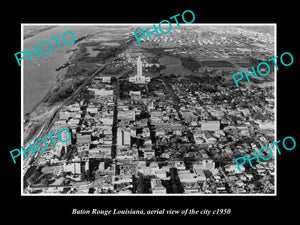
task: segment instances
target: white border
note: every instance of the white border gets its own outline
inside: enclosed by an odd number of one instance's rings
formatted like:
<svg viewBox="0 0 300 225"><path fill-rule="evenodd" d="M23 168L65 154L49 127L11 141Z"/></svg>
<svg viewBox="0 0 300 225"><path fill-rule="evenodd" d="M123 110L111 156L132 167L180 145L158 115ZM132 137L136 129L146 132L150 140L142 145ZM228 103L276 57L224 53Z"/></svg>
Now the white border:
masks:
<svg viewBox="0 0 300 225"><path fill-rule="evenodd" d="M259 193L255 194L50 194L24 194L23 183L23 157L21 157L21 196L76 196L89 196L93 197L97 196L109 196L113 197L118 196L162 196L166 197L171 196L180 196L184 197L195 196L203 197L208 196L216 196L214 197L223 196L241 196L245 197L250 196L277 196L277 151L276 151L274 162L275 166L274 185L275 190L273 194L263 194ZM46 26L44 25L53 26L151 26L154 24L146 23L120 23L83 23L21 23L21 51L23 51L24 35L23 30L24 26ZM199 24L201 23L183 24L181 22L180 26L274 26L274 48L274 56L277 56L277 23L213 23L209 23ZM21 62L21 144L23 144L23 124L23 105L23 93L24 89L23 85L24 79L24 73L23 62ZM274 114L275 120L275 135L274 137L277 141L277 70L274 69L275 82L274 86L275 98L275 104L274 108L275 112ZM172 25L176 25L176 23L171 23ZM161 25L166 25L165 23Z"/></svg>
<svg viewBox="0 0 300 225"><path fill-rule="evenodd" d="M23 144L24 126L24 119L23 115L24 111L24 101L23 103L24 97L24 70L23 63L25 62L21 62L21 146L23 146L24 142ZM25 196L23 187L24 186L23 179L24 175L23 177L23 156L21 156L21 167L20 165L21 173L21 196ZM21 51L25 50L24 49L23 46L24 46L23 41L24 41L23 24L21 24Z"/></svg>

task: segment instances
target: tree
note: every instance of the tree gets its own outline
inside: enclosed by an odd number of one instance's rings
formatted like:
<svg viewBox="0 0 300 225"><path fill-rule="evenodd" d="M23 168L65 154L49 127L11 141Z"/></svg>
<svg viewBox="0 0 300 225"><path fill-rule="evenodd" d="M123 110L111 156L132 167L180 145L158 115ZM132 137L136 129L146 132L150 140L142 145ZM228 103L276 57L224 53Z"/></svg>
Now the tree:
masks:
<svg viewBox="0 0 300 225"><path fill-rule="evenodd" d="M240 151L237 149L236 148L233 152L233 157L236 158L241 156Z"/></svg>
<svg viewBox="0 0 300 225"><path fill-rule="evenodd" d="M27 179L27 183L31 185L36 184L37 184L39 179L38 178L40 177L41 173L39 168L35 169L32 175Z"/></svg>
<svg viewBox="0 0 300 225"><path fill-rule="evenodd" d="M86 178L86 174L83 172L81 172L81 181L84 181Z"/></svg>
<svg viewBox="0 0 300 225"><path fill-rule="evenodd" d="M48 186L49 184L49 182L47 178L43 178L41 182L42 185L44 186Z"/></svg>
<svg viewBox="0 0 300 225"><path fill-rule="evenodd" d="M221 155L217 154L213 157L214 162L215 160L216 166L217 167L223 166L227 163L224 161L224 159Z"/></svg>
<svg viewBox="0 0 300 225"><path fill-rule="evenodd" d="M178 176L177 169L175 168L171 168L170 170L171 176L170 183L171 181L172 189L173 193L183 193L184 191L183 187L182 186Z"/></svg>
<svg viewBox="0 0 300 225"><path fill-rule="evenodd" d="M62 158L65 154L65 146L62 147L60 158L61 156Z"/></svg>
<svg viewBox="0 0 300 225"><path fill-rule="evenodd" d="M213 175L211 171L207 170L203 170L204 174L205 174L206 178L209 178Z"/></svg>
<svg viewBox="0 0 300 225"><path fill-rule="evenodd" d="M136 181L137 189L137 193L144 193L145 188L144 187L144 182L143 184L144 180L143 175L140 173L138 173L137 176L138 176Z"/></svg>
<svg viewBox="0 0 300 225"><path fill-rule="evenodd" d="M90 170L87 170L85 173L85 178L90 181L92 178L92 174Z"/></svg>
<svg viewBox="0 0 300 225"><path fill-rule="evenodd" d="M64 178L61 184L63 186L69 185L70 184L70 180L65 178L65 180Z"/></svg>

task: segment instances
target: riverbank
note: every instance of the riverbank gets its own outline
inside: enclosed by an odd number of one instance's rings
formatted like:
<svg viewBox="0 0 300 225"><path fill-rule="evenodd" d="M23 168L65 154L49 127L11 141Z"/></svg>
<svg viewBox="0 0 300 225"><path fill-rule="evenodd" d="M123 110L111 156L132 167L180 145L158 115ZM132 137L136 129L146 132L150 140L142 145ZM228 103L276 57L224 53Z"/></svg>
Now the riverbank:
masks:
<svg viewBox="0 0 300 225"><path fill-rule="evenodd" d="M68 66L60 70L57 74L55 78L51 83L52 84L42 99L36 104L34 106L30 112L26 114L24 126L23 144L24 145L33 140L33 139L41 130L58 109L69 99L73 99L72 96L76 95L81 88L86 85L96 73L104 68L102 65L99 69L99 62L102 64L109 62L120 52L121 52L129 45L133 42L133 38L129 43L127 39L119 41L119 46L104 46L95 57L91 56L85 54L86 50L86 45L80 43L71 51L67 49L71 54L67 57L69 58L63 62L69 65ZM98 47L102 42L89 42L89 46L94 47ZM47 73L51 73L58 67L53 67L52 70Z"/></svg>
<svg viewBox="0 0 300 225"><path fill-rule="evenodd" d="M26 29L24 29L24 33L23 36L24 40L35 36L36 35L42 32L53 28L57 26L26 26L25 25Z"/></svg>
<svg viewBox="0 0 300 225"><path fill-rule="evenodd" d="M51 41L53 49L51 54L39 57L34 53L31 62L27 56L23 61L24 63L24 71L23 75L24 79L24 113L30 113L32 109L47 93L52 86L55 78L60 71L68 69L66 67L57 71L54 69L69 61L70 56L74 53L79 45L86 40L87 34L92 34L99 30L99 28L94 26L78 26L68 25L60 26L59 24L56 26L47 26L33 25L31 26L23 25L24 34L33 32L34 36L27 38L23 41L23 49L28 49L33 51L33 46L38 46L42 41ZM63 45L61 38L62 34L67 31L72 31L75 35L76 39L76 43L69 45ZM61 35L58 40L61 45L59 50L55 44L55 41L50 39L57 35ZM43 32L39 32L42 28Z"/></svg>
<svg viewBox="0 0 300 225"><path fill-rule="evenodd" d="M24 146L25 146L36 138L38 138L36 135L41 132L45 125L53 116L57 109L62 106L66 99L68 99L89 76L96 68L95 63L93 65L82 63L81 57L76 57L82 53L76 48L68 53L72 53L64 64L67 64L68 66L59 70L55 78L52 82L52 86L48 90L44 96L38 103L34 105L30 112L27 112L24 116L25 123L24 124L23 142ZM82 67L90 72L79 76L73 76L73 74L81 74ZM54 67L53 70L57 70Z"/></svg>
<svg viewBox="0 0 300 225"><path fill-rule="evenodd" d="M31 113L26 113L24 126L24 136L23 134L24 139L23 144L26 144L32 140L33 138L40 130L44 125L46 121L47 120L52 117L53 111L55 109L60 106L63 102L64 101L51 102L50 104L49 99L50 99L54 97L60 93L59 90L61 90L63 86L64 80L65 75L67 74L67 70L61 70L57 75L54 81L52 82L53 84L44 97L34 106L30 112Z"/></svg>

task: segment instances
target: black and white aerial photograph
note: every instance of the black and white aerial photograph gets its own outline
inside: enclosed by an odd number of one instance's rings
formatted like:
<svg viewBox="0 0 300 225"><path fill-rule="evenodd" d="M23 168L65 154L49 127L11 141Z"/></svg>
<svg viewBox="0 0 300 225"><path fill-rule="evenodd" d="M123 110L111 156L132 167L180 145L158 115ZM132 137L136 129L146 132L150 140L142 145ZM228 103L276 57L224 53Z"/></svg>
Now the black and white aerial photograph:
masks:
<svg viewBox="0 0 300 225"><path fill-rule="evenodd" d="M89 24L55 24L23 23L21 27L23 55L19 54L22 74L22 146L29 151L21 155L21 194L26 196L88 196L94 195L103 196L121 195L132 196L190 196L272 196L276 195L277 174L275 145L270 149L259 150L276 141L276 68L269 59L276 57L276 23L231 24L195 23L190 24L180 23L180 28L173 21L171 30L166 22L158 30L158 21L145 24L115 24L111 23ZM262 64L257 72L257 65L267 61L270 67ZM288 57L283 59L288 62Z"/></svg>
<svg viewBox="0 0 300 225"><path fill-rule="evenodd" d="M34 9L33 3L15 4L1 14L3 22L1 100L2 124L2 177L3 221L21 218L23 223L82 224L178 224L188 225L196 223L218 225L247 221L259 224L272 224L282 218L296 221L299 208L290 203L299 199L297 180L299 161L297 146L298 122L299 70L297 64L299 55L297 29L298 13L292 10L300 8L293 2L274 4L260 1L238 4L227 1L145 2L80 1L74 2L45 3Z"/></svg>

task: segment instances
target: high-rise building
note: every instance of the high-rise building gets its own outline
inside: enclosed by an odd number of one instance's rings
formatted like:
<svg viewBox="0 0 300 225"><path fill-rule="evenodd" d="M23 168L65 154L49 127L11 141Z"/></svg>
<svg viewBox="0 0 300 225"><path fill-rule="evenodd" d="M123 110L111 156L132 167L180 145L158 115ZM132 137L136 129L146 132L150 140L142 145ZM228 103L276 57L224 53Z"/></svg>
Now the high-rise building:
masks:
<svg viewBox="0 0 300 225"><path fill-rule="evenodd" d="M123 132L121 128L118 128L117 131L117 144L118 146L122 146L123 144Z"/></svg>
<svg viewBox="0 0 300 225"><path fill-rule="evenodd" d="M129 77L129 82L135 83L138 84L145 84L149 82L150 82L150 77L146 77L142 75L142 64L140 56L139 56L137 60L137 75L133 76L134 77Z"/></svg>
<svg viewBox="0 0 300 225"><path fill-rule="evenodd" d="M118 128L117 133L117 145L119 146L130 145L131 143L131 129L129 128Z"/></svg>
<svg viewBox="0 0 300 225"><path fill-rule="evenodd" d="M127 128L123 130L123 133L124 145L130 145L131 143L131 129L129 128Z"/></svg>
<svg viewBox="0 0 300 225"><path fill-rule="evenodd" d="M140 56L139 56L137 60L137 74L138 76L142 76L142 64Z"/></svg>
<svg viewBox="0 0 300 225"><path fill-rule="evenodd" d="M208 121L206 122L202 122L201 125L201 129L204 131L216 131L220 130L220 122L218 121Z"/></svg>

